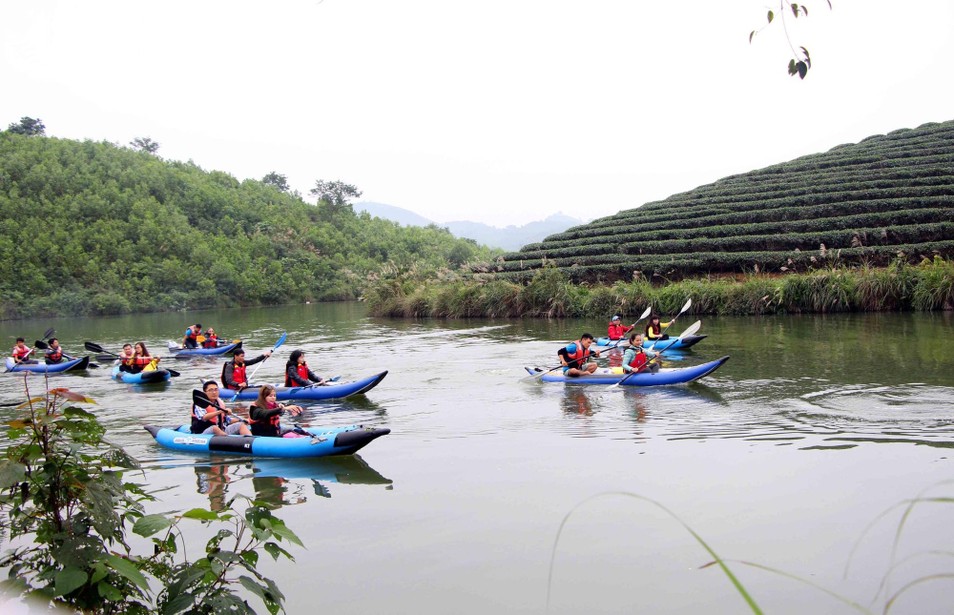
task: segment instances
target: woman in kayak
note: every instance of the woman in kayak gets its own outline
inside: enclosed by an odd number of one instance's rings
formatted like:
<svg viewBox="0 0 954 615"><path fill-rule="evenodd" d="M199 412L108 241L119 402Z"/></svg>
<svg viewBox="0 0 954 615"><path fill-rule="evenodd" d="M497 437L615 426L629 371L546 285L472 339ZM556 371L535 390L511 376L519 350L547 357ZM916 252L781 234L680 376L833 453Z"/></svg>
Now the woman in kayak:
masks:
<svg viewBox="0 0 954 615"><path fill-rule="evenodd" d="M150 356L144 342L138 342L134 345L133 362L133 373L137 373L145 370L145 368L155 361L156 365L161 359L160 357L154 357Z"/></svg>
<svg viewBox="0 0 954 615"><path fill-rule="evenodd" d="M303 350L296 349L291 354L289 359L286 364L284 385L287 387L304 387L311 386L315 384L324 384L325 380L311 371L306 364Z"/></svg>
<svg viewBox="0 0 954 615"><path fill-rule="evenodd" d="M234 416L219 397L219 385L213 380L203 383L203 390L210 403L204 407L194 402L191 417L191 433L196 434L231 435L253 435L247 425L240 419Z"/></svg>
<svg viewBox="0 0 954 615"><path fill-rule="evenodd" d="M286 411L293 416L299 416L303 410L301 406L278 404L275 387L265 384L259 391L259 396L249 409L249 416L252 422L251 430L252 434L257 436L280 437L290 432L295 432L293 428L280 426L280 418Z"/></svg>
<svg viewBox="0 0 954 615"><path fill-rule="evenodd" d="M624 371L628 373L647 371L654 373L659 372L659 365L655 362L649 363L652 357L642 349L643 337L639 332L631 334L629 338L629 346L626 350L623 356L622 366Z"/></svg>
<svg viewBox="0 0 954 615"><path fill-rule="evenodd" d="M203 348L218 348L218 337L213 328L209 327L204 334L205 338L202 344Z"/></svg>
<svg viewBox="0 0 954 615"><path fill-rule="evenodd" d="M645 336L650 340L664 340L669 339L668 334L664 333L664 330L671 326L675 319L674 319L666 323L660 323L660 316L656 314L651 316L650 320L645 329Z"/></svg>

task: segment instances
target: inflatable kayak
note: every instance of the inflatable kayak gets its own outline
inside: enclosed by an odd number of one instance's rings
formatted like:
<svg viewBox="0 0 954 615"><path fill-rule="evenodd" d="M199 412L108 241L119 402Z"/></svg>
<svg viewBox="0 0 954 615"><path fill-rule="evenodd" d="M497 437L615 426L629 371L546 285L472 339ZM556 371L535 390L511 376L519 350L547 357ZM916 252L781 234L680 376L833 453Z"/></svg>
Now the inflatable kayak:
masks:
<svg viewBox="0 0 954 615"><path fill-rule="evenodd" d="M306 387L276 387L277 400L290 400L315 401L342 398L364 393L375 387L384 379L389 372L385 371L364 379L345 383L335 382L331 384ZM236 399L254 401L258 395L258 388L248 388L238 393ZM223 399L227 401L236 393L228 389L222 389L221 395Z"/></svg>
<svg viewBox="0 0 954 615"><path fill-rule="evenodd" d="M170 372L164 369L160 369L135 373L120 371L118 364L113 367L112 373L112 377L125 383L138 384L144 384L157 383L167 381L171 378Z"/></svg>
<svg viewBox="0 0 954 615"><path fill-rule="evenodd" d="M191 349L183 348L170 344L168 349L174 354L176 358L190 357L195 356L216 356L226 354L242 346L242 342L240 341L213 348L202 348L202 347Z"/></svg>
<svg viewBox="0 0 954 615"><path fill-rule="evenodd" d="M642 348L649 350L658 350L669 347L669 350L677 350L689 348L706 338L706 335L688 335L677 340L675 337L665 340L652 341L644 338ZM624 349L629 345L628 339L612 340L605 336L596 339L596 349L601 351L608 346L618 346Z"/></svg>
<svg viewBox="0 0 954 615"><path fill-rule="evenodd" d="M12 357L8 357L5 363L7 371L18 372L28 371L29 372L54 373L70 371L78 371L87 369L91 358L87 356L68 361L52 364L46 364L45 362L31 363L23 363L16 365Z"/></svg>
<svg viewBox="0 0 954 615"><path fill-rule="evenodd" d="M188 425L182 425L176 428L145 425L145 429L150 432L160 445L174 450L197 453L221 453L290 458L320 457L334 455L351 455L375 439L390 433L390 428L372 428L356 425L341 427L318 427L304 428L313 436L293 438L252 436L223 436L192 434Z"/></svg>
<svg viewBox="0 0 954 615"><path fill-rule="evenodd" d="M695 366L682 368L661 368L657 373L641 372L628 378L621 386L653 386L689 383L705 376L715 371L728 360L730 356L725 356L719 359ZM591 375L572 377L564 376L560 369L543 375L537 379L543 382L557 382L573 384L587 384L610 385L615 384L626 378L627 374L602 373L605 369ZM530 376L539 376L540 372L525 367Z"/></svg>

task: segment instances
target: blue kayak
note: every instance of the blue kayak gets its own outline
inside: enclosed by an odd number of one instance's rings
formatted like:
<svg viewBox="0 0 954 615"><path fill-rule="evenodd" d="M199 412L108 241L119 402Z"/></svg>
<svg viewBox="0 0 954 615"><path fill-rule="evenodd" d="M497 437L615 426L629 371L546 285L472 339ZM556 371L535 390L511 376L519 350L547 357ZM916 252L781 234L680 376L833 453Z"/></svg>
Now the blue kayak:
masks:
<svg viewBox="0 0 954 615"><path fill-rule="evenodd" d="M91 358L87 356L63 362L51 364L46 364L45 362L31 363L21 363L17 365L12 357L8 357L5 363L7 371L18 372L23 372L56 373L70 371L79 371L87 369Z"/></svg>
<svg viewBox="0 0 954 615"><path fill-rule="evenodd" d="M112 377L125 383L138 384L146 384L163 382L168 381L171 377L170 372L164 369L160 369L133 373L120 371L118 363L112 370Z"/></svg>
<svg viewBox="0 0 954 615"><path fill-rule="evenodd" d="M680 384L691 382L703 377L715 371L728 360L730 356L725 356L719 359L695 366L682 368L661 368L656 374L647 371L632 375L620 386L654 386ZM560 369L547 373L543 375L529 368L525 368L531 376L541 376L537 379L543 382L555 382L571 384L587 384L610 385L615 384L626 378L628 374L600 373L604 370L597 370L596 374L574 377L564 376Z"/></svg>
<svg viewBox="0 0 954 615"><path fill-rule="evenodd" d="M654 341L644 338L642 348L649 350L660 350L669 347L669 350L677 350L689 348L706 338L706 335L689 335L679 339L674 337L667 340L660 340ZM605 336L597 339L595 343L596 349L601 351L608 347L618 346L624 349L629 346L628 339L612 340Z"/></svg>
<svg viewBox="0 0 954 615"><path fill-rule="evenodd" d="M242 346L242 342L240 341L213 348L178 348L170 346L169 350L174 354L176 358L180 358L200 356L216 356L226 354Z"/></svg>
<svg viewBox="0 0 954 615"><path fill-rule="evenodd" d="M304 428L313 436L294 438L254 436L223 436L192 434L188 425L182 425L176 428L145 425L145 429L150 432L160 445L175 450L196 453L220 453L289 458L319 457L335 455L351 455L375 439L390 433L390 428L372 428L356 425L341 427L318 427Z"/></svg>
<svg viewBox="0 0 954 615"><path fill-rule="evenodd" d="M384 379L389 372L385 371L364 379L345 383L336 382L325 385L317 385L309 387L276 387L276 394L277 400L287 400L316 401L343 398L364 393L375 387ZM252 387L239 392L236 399L241 400L257 400L259 389ZM236 392L228 389L222 389L221 397L228 402Z"/></svg>

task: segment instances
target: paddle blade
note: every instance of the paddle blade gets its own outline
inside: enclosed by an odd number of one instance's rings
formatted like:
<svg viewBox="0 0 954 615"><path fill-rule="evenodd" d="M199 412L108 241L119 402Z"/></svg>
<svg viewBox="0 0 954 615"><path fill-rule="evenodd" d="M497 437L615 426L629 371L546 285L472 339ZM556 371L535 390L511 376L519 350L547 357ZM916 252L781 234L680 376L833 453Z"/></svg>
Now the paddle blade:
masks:
<svg viewBox="0 0 954 615"><path fill-rule="evenodd" d="M277 350L285 341L287 337L287 332L283 332L279 339L276 343L273 348L273 352Z"/></svg>
<svg viewBox="0 0 954 615"><path fill-rule="evenodd" d="M35 340L34 345L35 347L39 349L44 350L48 349L49 347L47 343L41 340Z"/></svg>
<svg viewBox="0 0 954 615"><path fill-rule="evenodd" d="M55 330L54 328L50 328L43 334L42 338L43 340L47 340L55 334Z"/></svg>
<svg viewBox="0 0 954 615"><path fill-rule="evenodd" d="M193 396L192 394L194 405L195 405L201 408L206 408L212 404L211 400L207 397L204 391L193 389Z"/></svg>
<svg viewBox="0 0 954 615"><path fill-rule="evenodd" d="M646 309L636 321L637 323L642 320L646 318L650 315L652 310L652 306L651 305L646 308Z"/></svg>
<svg viewBox="0 0 954 615"><path fill-rule="evenodd" d="M171 377L177 377L181 376L181 373L175 370L164 367L163 369L164 369L169 373Z"/></svg>
<svg viewBox="0 0 954 615"><path fill-rule="evenodd" d="M105 353L104 349L99 345L90 341L86 341L84 344L85 349L91 352L98 353Z"/></svg>
<svg viewBox="0 0 954 615"><path fill-rule="evenodd" d="M686 312L691 307L692 303L692 299L690 297L677 315L677 317L682 314Z"/></svg>

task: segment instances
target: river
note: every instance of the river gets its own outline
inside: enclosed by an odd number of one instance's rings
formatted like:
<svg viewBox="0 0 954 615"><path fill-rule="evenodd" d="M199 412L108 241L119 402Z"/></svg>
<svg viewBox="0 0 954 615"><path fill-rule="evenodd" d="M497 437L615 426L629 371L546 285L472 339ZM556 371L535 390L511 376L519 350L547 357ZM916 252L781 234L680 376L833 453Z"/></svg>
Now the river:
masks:
<svg viewBox="0 0 954 615"><path fill-rule="evenodd" d="M49 382L89 394L111 440L121 444L146 466L146 482L160 493L156 511L218 506L235 493L267 499L307 548L290 547L297 562L261 563L286 594L288 613L495 613L746 612L746 604L692 532L726 561L759 606L769 613L858 612L849 602L877 612L910 581L953 573L954 501L920 502L905 512L912 498L954 498L954 352L951 313L816 315L752 318L702 317L704 340L691 351L672 355L670 366L691 365L729 354L730 360L717 372L692 385L653 389L566 386L526 382L524 366L553 367L557 346L587 330L604 335L605 322L528 320L404 321L368 317L362 305L346 303L121 317L2 322L0 332L9 348L18 334L30 341L53 326L66 350L81 353L84 339L115 350L125 341L145 340L155 354L197 319L227 338L242 338L250 358L270 347L286 329L288 341L258 372L256 381L276 382L291 349L304 349L315 372L349 379L389 370L387 378L364 397L308 405L302 422L313 425L366 424L392 429L353 457L306 462L195 457L160 449L141 425L185 422L193 386L220 373L221 360L166 361L182 375L155 389L112 382L106 365L85 375L55 375ZM916 584L896 597L892 613L947 613L954 602L954 583L941 579ZM1 401L15 401L24 379L7 373L0 381ZM697 318L686 313L672 328L679 332Z"/></svg>

